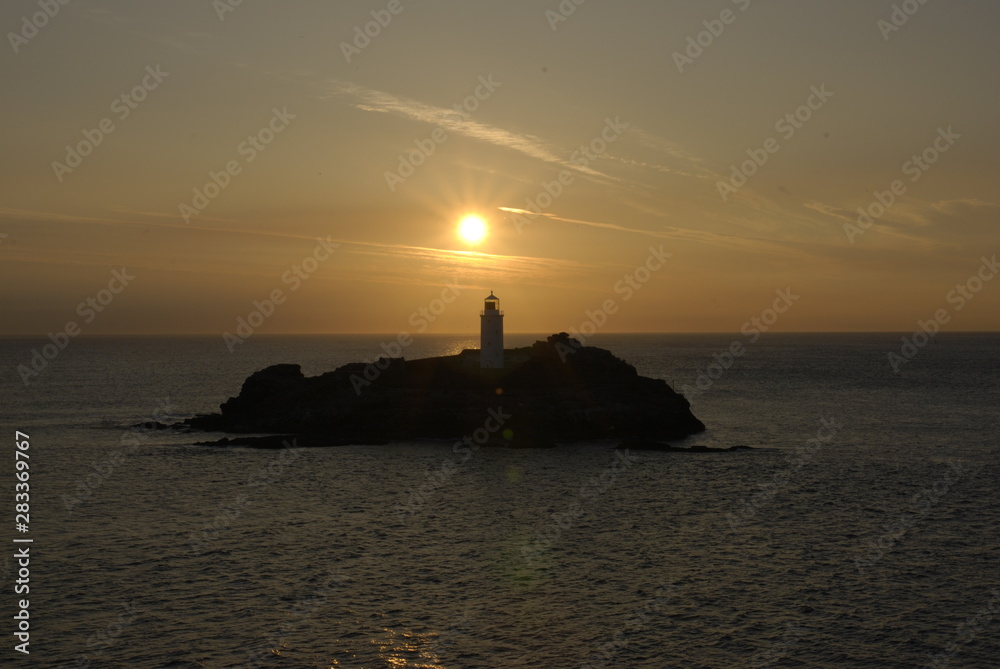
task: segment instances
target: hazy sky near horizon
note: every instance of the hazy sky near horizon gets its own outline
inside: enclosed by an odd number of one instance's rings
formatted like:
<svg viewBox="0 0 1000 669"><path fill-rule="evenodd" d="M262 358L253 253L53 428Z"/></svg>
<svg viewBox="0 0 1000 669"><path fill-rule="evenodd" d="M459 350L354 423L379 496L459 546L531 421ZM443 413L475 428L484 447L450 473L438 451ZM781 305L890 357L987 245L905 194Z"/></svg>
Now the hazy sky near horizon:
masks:
<svg viewBox="0 0 1000 669"><path fill-rule="evenodd" d="M553 332L575 328L611 298L618 308L602 327L608 332L736 331L771 305L779 289L800 296L774 326L779 331L912 330L944 308L950 330L1000 330L1000 280L973 281L971 298L955 295L999 250L1000 3L969 0L924 3L893 31L893 1L754 0L585 2L566 18L557 13L571 1L408 0L263 2L72 0L43 22L37 0L0 6L3 150L0 154L0 334L44 334L75 320L85 334L224 333L277 290L284 299L260 328L261 333L419 332L412 316L447 291L456 297L426 332L476 332L484 295L496 291L511 332ZM479 213L491 226L483 243L469 246L455 234L457 223L466 213ZM77 308L123 270L130 278L99 312ZM865 230L857 226L859 209L894 200ZM516 214L544 204L541 216ZM400 161L419 163L410 175Z"/></svg>

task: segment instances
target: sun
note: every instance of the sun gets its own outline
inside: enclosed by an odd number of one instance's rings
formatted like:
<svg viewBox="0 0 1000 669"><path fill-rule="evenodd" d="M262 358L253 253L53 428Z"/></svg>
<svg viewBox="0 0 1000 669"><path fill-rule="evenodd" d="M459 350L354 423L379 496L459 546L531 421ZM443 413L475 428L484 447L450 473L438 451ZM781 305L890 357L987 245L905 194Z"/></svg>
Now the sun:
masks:
<svg viewBox="0 0 1000 669"><path fill-rule="evenodd" d="M469 214L462 218L458 225L457 234L466 243L470 245L478 244L484 240L488 233L488 226L486 220L479 215Z"/></svg>

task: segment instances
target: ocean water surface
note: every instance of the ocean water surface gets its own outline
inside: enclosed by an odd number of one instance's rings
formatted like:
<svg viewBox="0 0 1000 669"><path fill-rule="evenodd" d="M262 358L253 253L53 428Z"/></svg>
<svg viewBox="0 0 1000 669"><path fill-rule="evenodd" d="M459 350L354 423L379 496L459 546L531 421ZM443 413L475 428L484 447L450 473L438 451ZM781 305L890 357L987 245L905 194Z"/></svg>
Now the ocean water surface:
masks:
<svg viewBox="0 0 1000 669"><path fill-rule="evenodd" d="M885 356L900 346L899 334L766 335L729 361L730 335L606 335L589 340L685 393L708 430L685 443L756 449L715 455L615 451L611 443L564 444L555 449L457 451L450 441L272 451L194 446L202 435L128 429L147 420L171 421L217 409L253 371L278 362L300 363L308 375L379 355L391 336L254 337L231 355L218 337L79 338L25 386L16 370L44 340L1 338L3 427L31 435L31 655L18 661L38 667L555 667L1000 667L1000 470L997 423L1000 416L1000 334L940 334L896 373ZM403 351L407 359L446 354L478 346L469 336L425 336ZM4 611L14 611L16 567L10 550L2 562ZM14 657L11 617L7 616L4 657ZM512 335L506 345L528 345L542 336Z"/></svg>

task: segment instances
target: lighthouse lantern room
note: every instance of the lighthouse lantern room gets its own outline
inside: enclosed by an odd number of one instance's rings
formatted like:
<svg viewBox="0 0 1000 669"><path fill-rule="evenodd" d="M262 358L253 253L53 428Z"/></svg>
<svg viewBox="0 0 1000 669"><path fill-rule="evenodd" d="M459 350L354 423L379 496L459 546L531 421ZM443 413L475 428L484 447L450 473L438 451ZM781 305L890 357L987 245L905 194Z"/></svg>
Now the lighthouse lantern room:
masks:
<svg viewBox="0 0 1000 669"><path fill-rule="evenodd" d="M503 312L499 310L499 299L492 292L485 300L484 309L481 313L481 341L480 358L481 368L503 368L504 364L503 335Z"/></svg>

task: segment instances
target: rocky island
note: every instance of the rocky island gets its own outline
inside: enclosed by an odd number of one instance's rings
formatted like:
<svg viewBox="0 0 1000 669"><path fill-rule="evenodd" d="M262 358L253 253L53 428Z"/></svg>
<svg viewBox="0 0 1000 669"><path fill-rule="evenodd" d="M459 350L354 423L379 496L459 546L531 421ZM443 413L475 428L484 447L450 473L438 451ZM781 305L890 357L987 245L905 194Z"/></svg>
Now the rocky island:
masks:
<svg viewBox="0 0 1000 669"><path fill-rule="evenodd" d="M420 439L475 439L477 443L527 448L553 446L557 441L636 440L654 444L680 439L705 430L704 424L691 413L689 402L662 380L639 376L635 368L606 350L582 344L563 332L527 347L503 350L503 367L481 368L479 350L467 350L457 355L422 359L382 358L372 363L351 363L316 377L305 377L297 364L277 364L252 374L244 383L239 395L221 404L220 413L196 416L185 421L187 428L247 436L223 439L212 444L278 447L291 435L299 446L382 443ZM248 436L261 434L282 435L278 437Z"/></svg>

